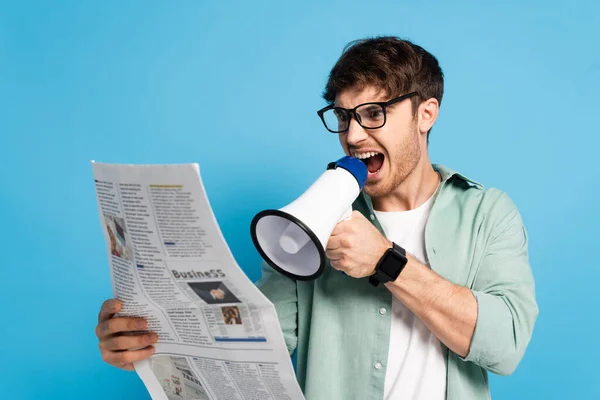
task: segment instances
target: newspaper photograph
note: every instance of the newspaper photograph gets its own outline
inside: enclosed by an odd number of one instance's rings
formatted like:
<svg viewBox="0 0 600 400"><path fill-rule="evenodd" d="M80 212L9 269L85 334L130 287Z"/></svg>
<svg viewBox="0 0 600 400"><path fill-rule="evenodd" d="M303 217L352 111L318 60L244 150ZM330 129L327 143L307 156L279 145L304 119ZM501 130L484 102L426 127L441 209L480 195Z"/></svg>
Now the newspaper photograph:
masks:
<svg viewBox="0 0 600 400"><path fill-rule="evenodd" d="M153 400L177 399L240 400L296 400L303 399L273 305L249 279L236 262L219 228L203 185L198 164L154 165L129 165L92 162L101 225L105 237L113 295L124 304L118 316L143 317L148 320L148 329L158 335L154 356L134 365Z"/></svg>

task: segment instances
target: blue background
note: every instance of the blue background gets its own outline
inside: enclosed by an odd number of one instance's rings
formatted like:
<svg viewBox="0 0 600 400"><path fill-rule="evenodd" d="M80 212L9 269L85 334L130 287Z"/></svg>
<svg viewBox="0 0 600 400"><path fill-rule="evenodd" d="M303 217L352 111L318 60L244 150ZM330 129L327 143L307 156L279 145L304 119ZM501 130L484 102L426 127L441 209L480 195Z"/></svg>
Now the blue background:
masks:
<svg viewBox="0 0 600 400"><path fill-rule="evenodd" d="M108 1L104 2L18 1L0 4L0 178L1 262L0 397L4 399L149 399L138 377L102 363L94 331L99 305L112 294L107 261L89 160L124 163L198 163L215 214L238 262L253 281L259 277L260 259L249 238L251 216L265 208L279 208L295 198L322 173L327 163L343 155L335 136L325 131L315 112L325 104L320 96L329 71L347 42L365 36L392 34L412 39L438 57L446 76L446 89L438 122L431 134L431 160L448 165L487 185L504 189L518 205L529 231L532 268L536 279L540 314L529 349L514 375L490 378L494 399L587 399L600 397L596 368L600 355L596 341L599 327L597 291L598 271L598 124L600 62L597 2L506 1L495 5L461 2L314 1L291 4L264 2Z"/></svg>

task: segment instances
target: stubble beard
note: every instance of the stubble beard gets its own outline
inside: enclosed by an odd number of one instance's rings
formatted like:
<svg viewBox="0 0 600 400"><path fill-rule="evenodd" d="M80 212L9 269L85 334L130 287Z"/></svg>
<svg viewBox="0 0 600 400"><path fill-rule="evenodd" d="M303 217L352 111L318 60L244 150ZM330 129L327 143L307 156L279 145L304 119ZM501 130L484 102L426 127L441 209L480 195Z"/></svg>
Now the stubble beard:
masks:
<svg viewBox="0 0 600 400"><path fill-rule="evenodd" d="M418 130L415 124L411 126L411 134L406 137L406 140L399 144L394 150L392 159L386 159L385 161L388 165L388 169L387 174L384 179L374 184L367 184L364 188L365 192L372 198L382 198L392 193L416 168L421 158L421 153L418 140Z"/></svg>

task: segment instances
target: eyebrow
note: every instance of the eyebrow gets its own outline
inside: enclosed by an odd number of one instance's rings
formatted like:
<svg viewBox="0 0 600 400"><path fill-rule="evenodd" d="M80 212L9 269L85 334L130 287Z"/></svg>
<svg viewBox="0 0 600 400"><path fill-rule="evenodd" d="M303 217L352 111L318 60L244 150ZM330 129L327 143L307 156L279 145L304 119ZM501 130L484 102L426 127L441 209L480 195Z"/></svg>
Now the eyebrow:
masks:
<svg viewBox="0 0 600 400"><path fill-rule="evenodd" d="M369 100L358 102L355 106L360 104L371 103L378 103L385 102L389 100L389 97L387 96L378 96L375 98L373 98ZM353 107L344 107L335 103L335 100L332 104L333 106L351 109L351 108L355 108Z"/></svg>
<svg viewBox="0 0 600 400"><path fill-rule="evenodd" d="M342 108L351 109L359 105L366 104L364 103L369 103L378 102L374 100L368 100L370 101L366 101L357 103L352 107L346 107L339 104L336 104L335 102L332 104L333 106Z"/></svg>

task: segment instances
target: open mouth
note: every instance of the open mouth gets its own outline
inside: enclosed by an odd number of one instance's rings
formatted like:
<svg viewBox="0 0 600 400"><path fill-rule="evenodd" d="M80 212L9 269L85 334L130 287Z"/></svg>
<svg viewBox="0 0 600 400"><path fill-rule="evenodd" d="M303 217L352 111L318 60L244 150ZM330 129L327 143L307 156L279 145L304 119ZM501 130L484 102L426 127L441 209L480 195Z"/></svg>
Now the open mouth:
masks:
<svg viewBox="0 0 600 400"><path fill-rule="evenodd" d="M380 170L383 165L384 159L385 158L383 154L376 152L367 152L365 153L354 153L353 156L361 160L367 167L370 175L375 174Z"/></svg>

